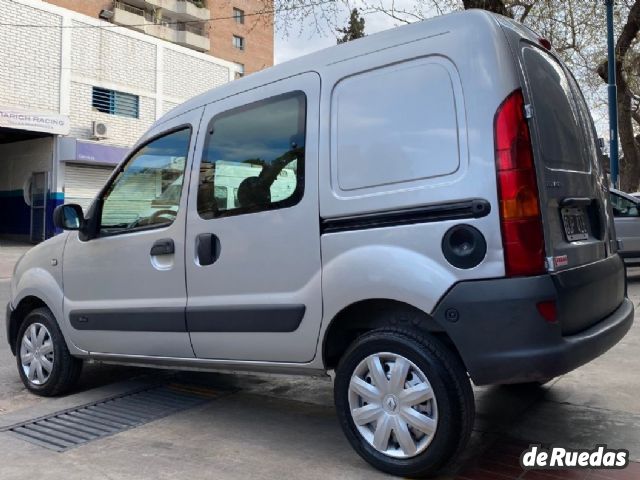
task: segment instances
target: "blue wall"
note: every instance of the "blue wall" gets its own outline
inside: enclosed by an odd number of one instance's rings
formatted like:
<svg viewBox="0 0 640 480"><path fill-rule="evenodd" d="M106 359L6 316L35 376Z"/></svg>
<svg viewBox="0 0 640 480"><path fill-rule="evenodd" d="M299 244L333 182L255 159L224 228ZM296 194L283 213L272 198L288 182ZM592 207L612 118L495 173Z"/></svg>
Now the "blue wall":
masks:
<svg viewBox="0 0 640 480"><path fill-rule="evenodd" d="M22 189L18 190L6 191L0 191L0 234L19 235L26 236L30 236L30 220L31 210L29 206L25 203ZM62 231L54 228L52 217L54 208L64 202L64 194L61 192L50 192L48 198L46 212L46 237L48 238Z"/></svg>

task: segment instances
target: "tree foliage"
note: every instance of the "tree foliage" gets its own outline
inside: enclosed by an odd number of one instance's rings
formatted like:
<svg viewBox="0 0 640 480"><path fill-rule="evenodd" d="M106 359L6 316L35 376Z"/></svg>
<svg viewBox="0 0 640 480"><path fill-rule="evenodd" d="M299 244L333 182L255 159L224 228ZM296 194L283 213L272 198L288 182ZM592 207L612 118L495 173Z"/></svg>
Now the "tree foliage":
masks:
<svg viewBox="0 0 640 480"><path fill-rule="evenodd" d="M365 20L359 13L357 8L353 8L351 11L349 21L347 27L336 29L338 33L342 33L342 37L337 39L338 44L347 42L356 39L361 38L365 36Z"/></svg>

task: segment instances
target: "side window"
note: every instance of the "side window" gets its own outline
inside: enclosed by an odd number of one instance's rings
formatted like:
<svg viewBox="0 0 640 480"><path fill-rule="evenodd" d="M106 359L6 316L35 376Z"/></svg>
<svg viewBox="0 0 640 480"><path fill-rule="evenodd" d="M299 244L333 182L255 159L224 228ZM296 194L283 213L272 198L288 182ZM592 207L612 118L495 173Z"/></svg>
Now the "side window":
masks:
<svg viewBox="0 0 640 480"><path fill-rule="evenodd" d="M200 171L198 194L198 212L205 219L288 207L298 203L303 196L306 107L306 98L303 92L294 92L271 98L220 114L212 119L208 128Z"/></svg>
<svg viewBox="0 0 640 480"><path fill-rule="evenodd" d="M637 203L630 200L621 196L611 193L611 200L614 217L636 217L640 216Z"/></svg>
<svg viewBox="0 0 640 480"><path fill-rule="evenodd" d="M104 195L101 219L101 232L106 233L120 233L136 229L166 226L172 223L177 214L182 190L186 160L190 144L191 128L185 128L155 139L142 147L133 155L118 174Z"/></svg>
<svg viewBox="0 0 640 480"><path fill-rule="evenodd" d="M464 128L460 125L458 109L460 100L454 88L454 74L446 60L430 58L411 61L358 74L341 80L334 89L331 102L331 146L336 175L332 187L343 196L358 196L364 194L399 189L398 184L425 181L454 174L460 167L461 143L460 132Z"/></svg>

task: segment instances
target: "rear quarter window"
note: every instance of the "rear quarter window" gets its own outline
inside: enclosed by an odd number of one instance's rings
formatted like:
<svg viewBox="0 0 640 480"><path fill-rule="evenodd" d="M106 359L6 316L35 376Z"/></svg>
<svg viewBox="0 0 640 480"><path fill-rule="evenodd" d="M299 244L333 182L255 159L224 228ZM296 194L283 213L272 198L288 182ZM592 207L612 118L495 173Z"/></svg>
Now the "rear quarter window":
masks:
<svg viewBox="0 0 640 480"><path fill-rule="evenodd" d="M533 105L535 122L537 129L543 163L547 168L563 170L584 171L590 171L590 163L585 153L586 143L580 112L574 98L574 93L569 80L563 68L551 55L536 47L526 46L523 50L523 59L529 87L529 93Z"/></svg>
<svg viewBox="0 0 640 480"><path fill-rule="evenodd" d="M332 123L331 127L332 167L336 173L333 187L342 197L390 191L420 182L453 174L460 168L460 155L457 106L450 69L447 62L440 58L429 58L381 68L344 79L337 84L332 95Z"/></svg>

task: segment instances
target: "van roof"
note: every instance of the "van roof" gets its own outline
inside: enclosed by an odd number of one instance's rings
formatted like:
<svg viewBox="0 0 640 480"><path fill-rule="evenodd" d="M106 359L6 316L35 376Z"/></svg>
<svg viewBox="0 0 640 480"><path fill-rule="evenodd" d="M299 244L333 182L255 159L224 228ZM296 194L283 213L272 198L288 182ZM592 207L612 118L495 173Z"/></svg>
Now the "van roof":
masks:
<svg viewBox="0 0 640 480"><path fill-rule="evenodd" d="M309 71L321 72L324 67L391 47L416 41L429 37L445 34L468 28L472 25L481 26L499 33L498 17L504 25L507 19L483 10L470 10L440 16L370 35L366 37L327 48L274 66L212 89L179 105L160 118L154 125L160 124L188 111L252 89L273 82Z"/></svg>

